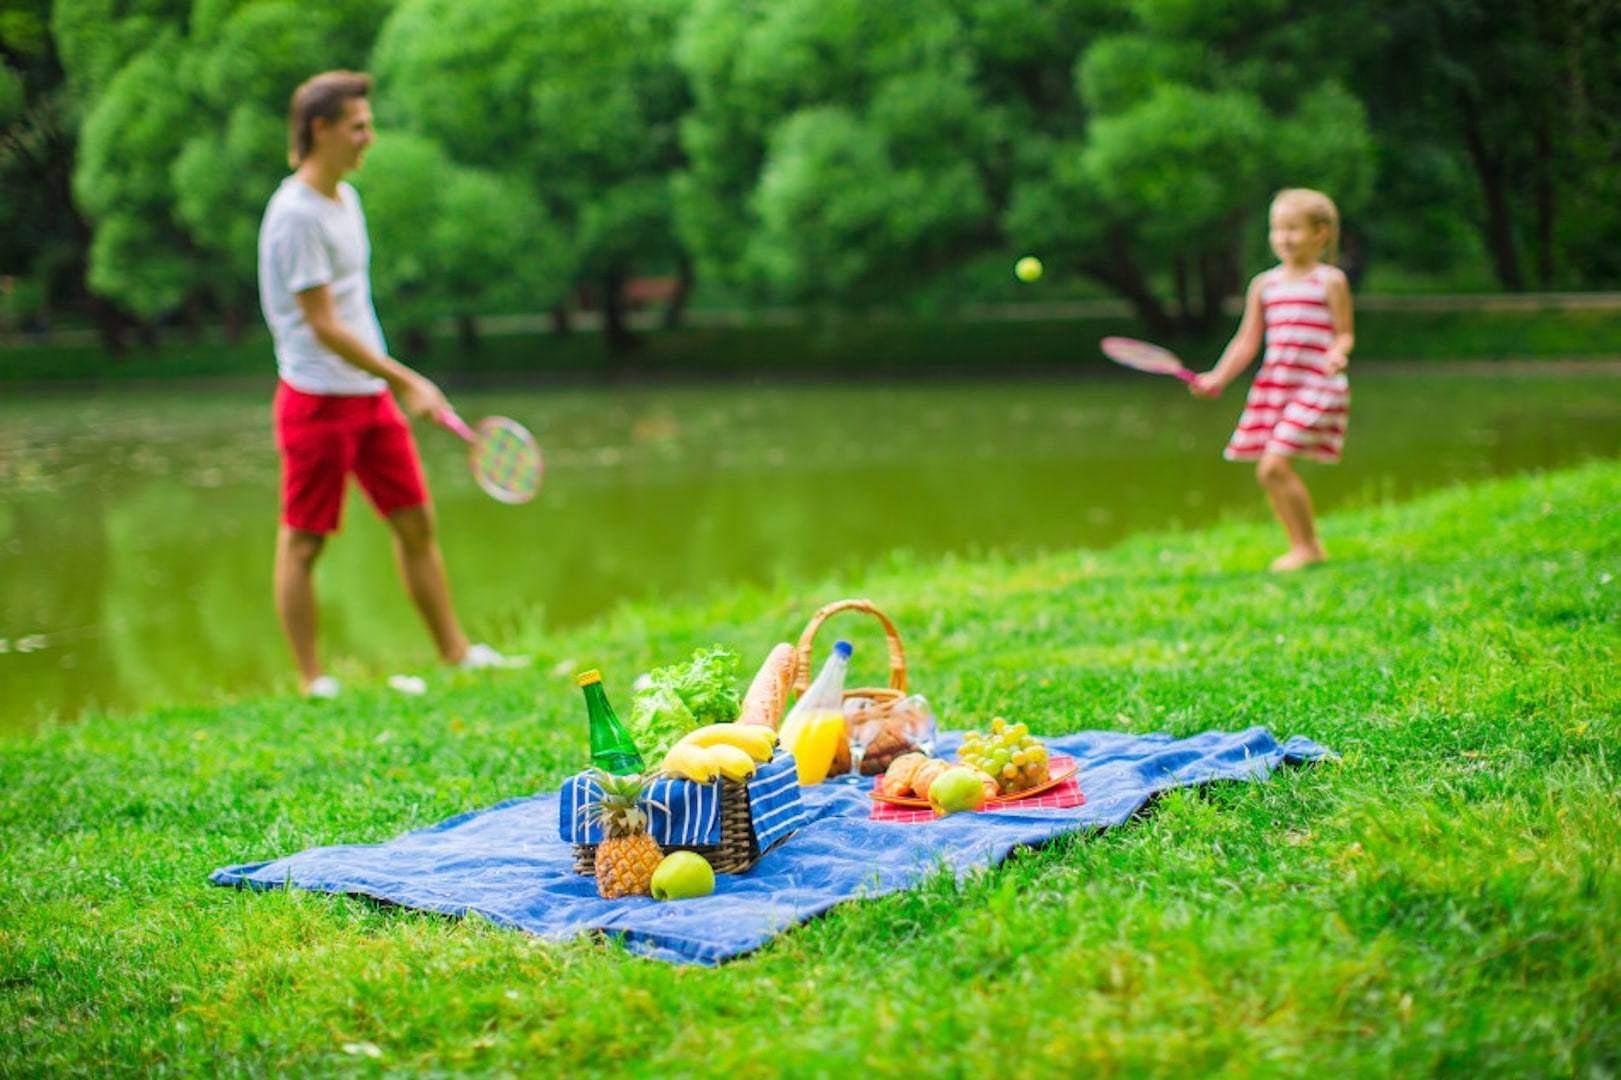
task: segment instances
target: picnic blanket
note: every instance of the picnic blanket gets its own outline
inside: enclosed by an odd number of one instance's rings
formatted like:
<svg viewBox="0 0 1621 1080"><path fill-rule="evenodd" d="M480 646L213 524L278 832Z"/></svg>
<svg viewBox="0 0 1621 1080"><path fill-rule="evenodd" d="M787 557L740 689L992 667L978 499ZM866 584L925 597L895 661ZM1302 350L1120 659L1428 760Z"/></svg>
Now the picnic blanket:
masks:
<svg viewBox="0 0 1621 1080"><path fill-rule="evenodd" d="M713 965L760 948L776 935L847 900L905 889L942 867L958 875L1002 861L1016 846L1037 845L1065 833L1121 825L1157 792L1219 780L1265 780L1276 767L1331 757L1331 751L1301 736L1280 743L1263 727L1237 732L1208 732L1187 738L1094 731L1046 739L1050 749L1076 757L1085 804L1071 808L1012 807L993 813L952 815L924 825L872 821L867 784L831 782L803 791L807 823L745 875L719 876L715 895L667 904L644 898L609 901L597 897L594 879L573 872L571 847L559 839L559 795L553 792L505 801L378 844L320 847L271 861L221 868L209 877L214 884L262 889L292 886L314 891L355 894L456 917L471 913L556 941L595 931L619 936L630 952L671 962ZM949 756L960 742L960 733L942 733L938 751Z"/></svg>

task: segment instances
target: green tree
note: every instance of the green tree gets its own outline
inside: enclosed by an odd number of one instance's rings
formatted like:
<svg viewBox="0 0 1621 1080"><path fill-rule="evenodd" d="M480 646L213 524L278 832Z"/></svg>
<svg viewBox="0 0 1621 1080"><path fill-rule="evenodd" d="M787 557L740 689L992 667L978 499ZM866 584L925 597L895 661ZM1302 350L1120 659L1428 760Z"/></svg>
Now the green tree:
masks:
<svg viewBox="0 0 1621 1080"><path fill-rule="evenodd" d="M241 325L243 312L256 306L256 234L266 201L288 171L286 115L291 90L313 73L334 68L361 69L391 0L339 0L312 7L287 0L198 0L191 17L187 57L178 79L194 90L199 108L187 138L169 167L175 215L196 248L208 256L211 268L208 283L210 305L224 312L230 326Z"/></svg>
<svg viewBox="0 0 1621 1080"><path fill-rule="evenodd" d="M16 0L0 12L0 274L22 279L13 289L13 300L22 303L20 314L47 319L55 310L88 303L111 345L118 345L121 322L115 309L87 292L84 269L91 231L73 204L71 180L75 158L79 108L49 29L53 12L48 0Z"/></svg>
<svg viewBox="0 0 1621 1080"><path fill-rule="evenodd" d="M150 0L116 5L107 0L61 0L52 12L52 28L82 114L73 184L77 205L95 226L87 262L90 287L151 321L179 309L220 311L234 329L254 304L257 226L266 200L286 170L285 115L289 93L299 82L320 69L363 66L375 31L392 0L338 0L313 8L284 0Z"/></svg>
<svg viewBox="0 0 1621 1080"><path fill-rule="evenodd" d="M417 333L437 319L454 318L460 321L463 349L477 348L471 316L480 312L526 310L534 304L547 304L565 290L575 269L566 237L519 180L452 163L437 142L423 136L385 132L369 155L367 165L355 181L364 198L373 245L373 282L384 325L397 324Z"/></svg>
<svg viewBox="0 0 1621 1080"><path fill-rule="evenodd" d="M1325 16L1283 0L1231 0L1224 4L1084 0L1040 5L942 0L876 6L853 0L698 1L684 26L677 55L693 83L695 107L681 129L690 164L678 185L680 222L703 273L799 299L857 302L905 294L924 276L986 251L1033 249L1129 298L1157 333L1220 319L1220 301L1241 287L1244 255L1271 190L1290 183L1326 187L1353 210L1367 198L1374 154L1361 105L1308 52Z"/></svg>
<svg viewBox="0 0 1621 1080"><path fill-rule="evenodd" d="M154 319L175 309L209 279L208 268L174 215L175 199L169 173L196 118L197 104L174 76L186 60L183 41L176 31L166 30L113 75L91 106L83 124L74 187L78 204L96 225L89 255L89 284L95 291L119 301L144 319Z"/></svg>
<svg viewBox="0 0 1621 1080"><path fill-rule="evenodd" d="M1345 38L1354 47L1356 89L1367 102L1380 140L1387 188L1398 197L1379 214L1377 227L1395 234L1404 260L1423 260L1426 247L1447 242L1447 227L1460 215L1476 230L1498 280L1507 289L1621 282L1621 206L1615 198L1613 176L1621 151L1621 72L1614 59L1621 42L1621 4L1584 0L1452 0L1437 4L1409 4L1391 0L1369 0L1346 11L1360 31ZM1417 221L1420 226L1404 236L1403 223Z"/></svg>
<svg viewBox="0 0 1621 1080"><path fill-rule="evenodd" d="M638 266L683 265L671 222L669 178L681 159L674 129L687 103L685 84L670 56L670 43L686 0L562 0L542 5L513 0L467 5L450 0L404 0L383 28L372 63L382 85L383 120L437 141L451 160L522 191L559 228L578 282L592 284L602 293L608 344L619 350L633 343L619 303L624 283ZM537 303L554 302L554 293L535 296Z"/></svg>

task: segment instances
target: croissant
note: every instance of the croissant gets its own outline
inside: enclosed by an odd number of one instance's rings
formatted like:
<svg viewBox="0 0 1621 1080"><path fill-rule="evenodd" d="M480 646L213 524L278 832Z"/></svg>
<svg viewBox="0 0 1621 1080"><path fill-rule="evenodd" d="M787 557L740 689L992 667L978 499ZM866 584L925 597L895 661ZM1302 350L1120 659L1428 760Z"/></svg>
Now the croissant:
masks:
<svg viewBox="0 0 1621 1080"><path fill-rule="evenodd" d="M911 793L914 776L929 760L923 753L911 752L895 756L884 775L881 789L883 794L894 797L901 797Z"/></svg>
<svg viewBox="0 0 1621 1080"><path fill-rule="evenodd" d="M912 780L912 792L919 798L927 798L930 785L944 772L950 767L949 763L939 759L928 759L914 774Z"/></svg>

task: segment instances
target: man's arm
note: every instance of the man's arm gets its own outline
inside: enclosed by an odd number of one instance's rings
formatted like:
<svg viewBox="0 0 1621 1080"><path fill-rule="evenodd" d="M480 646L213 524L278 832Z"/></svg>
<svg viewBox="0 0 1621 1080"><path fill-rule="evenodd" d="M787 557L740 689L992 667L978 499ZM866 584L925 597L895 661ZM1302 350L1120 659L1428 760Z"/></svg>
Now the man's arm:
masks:
<svg viewBox="0 0 1621 1080"><path fill-rule="evenodd" d="M318 285L297 293L296 298L306 320L320 343L353 366L385 380L411 415L425 418L449 407L448 401L433 382L405 365L368 347L337 315L328 285Z"/></svg>

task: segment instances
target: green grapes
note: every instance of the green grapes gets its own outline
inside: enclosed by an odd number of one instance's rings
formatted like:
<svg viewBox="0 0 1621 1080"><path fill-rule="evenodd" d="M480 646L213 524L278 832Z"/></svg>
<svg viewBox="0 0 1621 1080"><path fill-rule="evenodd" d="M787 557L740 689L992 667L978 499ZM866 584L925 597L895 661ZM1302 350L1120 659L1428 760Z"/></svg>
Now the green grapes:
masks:
<svg viewBox="0 0 1621 1080"><path fill-rule="evenodd" d="M1029 789L1046 782L1049 778L1048 751L1040 741L1030 736L1025 723L1008 724L1004 718L996 717L991 722L989 733L971 732L965 736L958 755L963 763L982 771L994 779L1001 794L1006 795Z"/></svg>

